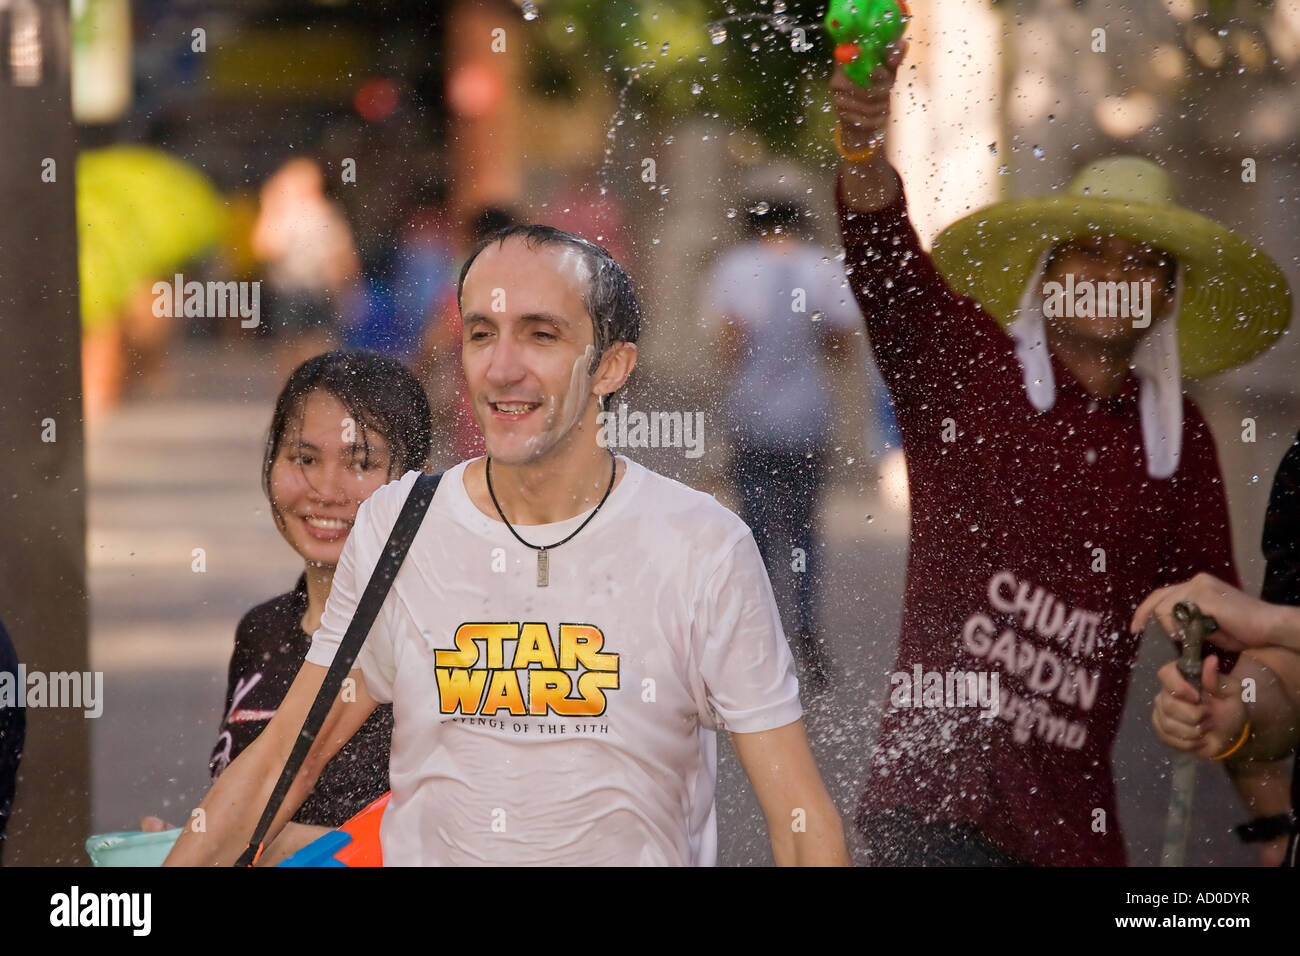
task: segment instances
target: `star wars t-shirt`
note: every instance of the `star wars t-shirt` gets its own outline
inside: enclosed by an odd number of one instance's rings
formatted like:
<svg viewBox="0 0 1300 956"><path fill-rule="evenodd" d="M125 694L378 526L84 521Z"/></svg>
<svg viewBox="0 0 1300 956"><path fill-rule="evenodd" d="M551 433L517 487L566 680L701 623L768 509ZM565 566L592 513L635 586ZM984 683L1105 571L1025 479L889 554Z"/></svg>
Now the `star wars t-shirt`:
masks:
<svg viewBox="0 0 1300 956"><path fill-rule="evenodd" d="M625 459L627 472L587 528L549 554L549 586L538 587L537 554L516 541L503 523L480 512L464 490L464 462L447 472L357 661L371 696L393 703L392 798L380 828L384 860L389 865L558 864L712 864L716 857L716 728L747 734L778 728L801 717L797 680L764 567L747 526L712 498ZM372 495L361 507L335 574L331 595L307 660L328 666L417 473L411 472ZM516 528L525 540L539 545L560 541L585 520L589 512L559 523Z"/></svg>
<svg viewBox="0 0 1300 956"><path fill-rule="evenodd" d="M854 212L837 189L846 271L864 315L876 360L892 396L903 438L912 507L911 543L897 663L868 693L886 698L886 711L862 802L862 817L892 807L911 808L930 820L974 824L1004 853L1033 864L1118 865L1125 862L1110 760L1139 643L1127 630L1132 613L1149 592L1205 570L1235 585L1226 500L1212 437L1195 403L1185 397L1181 465L1168 480L1147 475L1135 375L1111 398L1093 399L1054 355L1055 405L1040 413L1029 402L1013 341L978 303L950 289L908 222L905 196L872 213ZM995 702L983 718L980 690Z"/></svg>

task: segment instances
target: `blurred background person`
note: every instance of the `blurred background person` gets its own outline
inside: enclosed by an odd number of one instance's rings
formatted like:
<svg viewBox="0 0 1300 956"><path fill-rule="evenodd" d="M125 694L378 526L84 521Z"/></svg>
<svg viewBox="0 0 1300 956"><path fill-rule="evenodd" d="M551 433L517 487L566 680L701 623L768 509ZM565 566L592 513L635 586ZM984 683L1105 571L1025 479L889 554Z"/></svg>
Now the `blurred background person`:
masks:
<svg viewBox="0 0 1300 956"><path fill-rule="evenodd" d="M349 300L349 311L344 319L343 340L346 347L372 350L412 366L418 364L424 339L447 287L456 285L456 247L444 184L432 178L417 186L408 202L399 204L394 223L387 228L386 243L369 243L369 253L362 258L363 275L359 294Z"/></svg>
<svg viewBox="0 0 1300 956"><path fill-rule="evenodd" d="M847 355L862 318L846 287L843 268L832 252L809 241L807 208L788 198L770 204L753 196L746 221L751 239L722 254L707 282L704 309L715 325L720 370L727 378L727 410L732 442L732 473L740 503L740 515L753 532L776 592L795 655L815 688L828 681L829 656L819 622L822 558L816 528L829 459L833 425L830 376L839 366L830 365Z"/></svg>
<svg viewBox="0 0 1300 956"><path fill-rule="evenodd" d="M253 251L263 263L266 280L261 295L268 330L277 338L277 365L283 378L307 357L328 350L338 342L341 310L346 299L355 294L361 274L360 261L350 228L339 205L327 196L324 174L315 160L298 156L287 161L263 184L259 214L252 235Z"/></svg>

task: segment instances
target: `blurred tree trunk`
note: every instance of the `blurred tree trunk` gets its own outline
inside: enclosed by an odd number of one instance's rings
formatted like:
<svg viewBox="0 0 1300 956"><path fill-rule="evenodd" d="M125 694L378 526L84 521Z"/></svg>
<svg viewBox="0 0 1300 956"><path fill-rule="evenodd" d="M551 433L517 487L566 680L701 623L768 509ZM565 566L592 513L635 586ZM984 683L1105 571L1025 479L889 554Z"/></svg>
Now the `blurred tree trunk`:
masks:
<svg viewBox="0 0 1300 956"><path fill-rule="evenodd" d="M5 459L3 492L0 496L0 613L29 672L86 671L85 496L75 200L75 132L71 114L68 3L39 0L32 4L0 11L0 127L10 132L0 156L0 207L6 214L0 229L0 324L5 348L0 349L0 447ZM86 863L82 846L89 831L90 786L89 723L81 708L34 708L27 711L26 743L8 835L5 864L22 865ZM13 36L32 40L31 28L39 23L39 47L12 43Z"/></svg>

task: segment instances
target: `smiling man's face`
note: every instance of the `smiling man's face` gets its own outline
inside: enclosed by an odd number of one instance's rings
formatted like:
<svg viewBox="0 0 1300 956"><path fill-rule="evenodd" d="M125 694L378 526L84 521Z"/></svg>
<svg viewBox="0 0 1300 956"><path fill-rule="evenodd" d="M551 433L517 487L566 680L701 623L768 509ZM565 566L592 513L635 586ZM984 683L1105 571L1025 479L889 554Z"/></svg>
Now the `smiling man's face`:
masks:
<svg viewBox="0 0 1300 956"><path fill-rule="evenodd" d="M518 236L485 247L474 260L463 282L461 301L463 313L462 359L472 408L484 436L489 457L508 465L532 463L577 441L581 423L595 412L596 398L588 371L595 355L593 324L582 298L588 279L588 268L579 252L561 244L528 245Z"/></svg>

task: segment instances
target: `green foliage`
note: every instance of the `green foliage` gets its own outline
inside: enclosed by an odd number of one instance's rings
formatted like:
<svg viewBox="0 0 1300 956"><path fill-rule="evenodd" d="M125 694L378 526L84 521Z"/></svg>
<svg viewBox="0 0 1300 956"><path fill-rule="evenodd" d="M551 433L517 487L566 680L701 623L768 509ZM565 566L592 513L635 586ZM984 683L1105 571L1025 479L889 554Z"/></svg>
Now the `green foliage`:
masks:
<svg viewBox="0 0 1300 956"><path fill-rule="evenodd" d="M539 5L540 17L525 27L530 43L528 62L532 87L545 95L562 97L601 76L615 95L626 86L627 109L644 114L648 123L658 123L692 114L715 115L729 127L750 129L778 153L792 154L808 144L810 124L828 133L831 123L819 120L831 69L831 45L823 26L825 0L790 0L783 15L791 26L803 26L810 49L800 53L792 49L792 35L763 17L726 22L727 37L720 45L712 42L708 25L733 15L721 4L702 0L550 0ZM735 15L771 14L771 0L731 4Z"/></svg>

